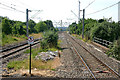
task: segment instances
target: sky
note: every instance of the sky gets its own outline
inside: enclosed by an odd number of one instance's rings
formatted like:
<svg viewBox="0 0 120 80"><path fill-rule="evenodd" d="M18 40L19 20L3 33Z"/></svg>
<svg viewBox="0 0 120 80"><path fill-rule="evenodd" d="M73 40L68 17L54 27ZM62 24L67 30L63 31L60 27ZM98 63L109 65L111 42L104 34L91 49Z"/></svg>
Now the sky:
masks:
<svg viewBox="0 0 120 80"><path fill-rule="evenodd" d="M71 11L71 10L78 16L78 10L79 4L78 2L79 0L0 0L0 16L6 16L11 19L13 20L17 20L25 22L26 20L26 10L27 8L33 12L29 12L29 18L30 20L32 16L38 12L37 10L41 10L38 15L36 15L35 19L32 19L36 22L47 20L53 20L54 26L58 26L59 25L54 25L57 24L55 23L60 24L61 19L63 23L63 26L66 21L66 26L71 23L76 21L77 23L78 21L78 17L76 17ZM120 1L120 0L80 0L80 8L82 10L93 1L94 1L90 6L85 9L85 18L91 18L95 19L108 18L112 17L112 20L117 22L118 20L118 5L116 5L112 7L98 13L93 14L89 15L87 14L89 14L102 9L116 3ZM80 14L80 18L82 18L83 13L81 10ZM9 7L16 8L14 9L20 10L18 11L17 11L10 8ZM25 13L19 12L20 11L23 11Z"/></svg>

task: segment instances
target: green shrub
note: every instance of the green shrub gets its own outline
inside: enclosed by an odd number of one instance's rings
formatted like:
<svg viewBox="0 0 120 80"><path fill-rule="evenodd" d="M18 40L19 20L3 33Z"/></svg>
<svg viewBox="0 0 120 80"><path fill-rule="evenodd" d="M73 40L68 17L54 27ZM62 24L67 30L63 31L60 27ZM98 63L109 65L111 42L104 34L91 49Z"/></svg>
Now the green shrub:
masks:
<svg viewBox="0 0 120 80"><path fill-rule="evenodd" d="M48 47L47 42L48 41L44 40L40 42L41 48L43 49L47 49Z"/></svg>
<svg viewBox="0 0 120 80"><path fill-rule="evenodd" d="M58 35L56 32L51 31L48 31L44 32L43 36L43 40L41 41L41 45L40 43L42 49L48 48L52 48L57 47Z"/></svg>
<svg viewBox="0 0 120 80"><path fill-rule="evenodd" d="M108 56L111 56L117 59L118 60L120 60L120 38L114 42L113 46L110 46L110 50L107 52Z"/></svg>

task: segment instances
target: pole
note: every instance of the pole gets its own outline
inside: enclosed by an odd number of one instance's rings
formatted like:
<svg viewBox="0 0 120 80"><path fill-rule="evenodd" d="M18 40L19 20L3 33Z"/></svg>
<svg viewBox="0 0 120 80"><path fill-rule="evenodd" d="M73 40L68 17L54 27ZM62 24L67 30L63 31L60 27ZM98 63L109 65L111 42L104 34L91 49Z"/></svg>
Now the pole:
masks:
<svg viewBox="0 0 120 80"><path fill-rule="evenodd" d="M80 22L80 2L79 0L79 5L78 16L78 25Z"/></svg>
<svg viewBox="0 0 120 80"><path fill-rule="evenodd" d="M62 19L61 21L61 28L62 26Z"/></svg>
<svg viewBox="0 0 120 80"><path fill-rule="evenodd" d="M62 19L61 21L61 32L62 30Z"/></svg>
<svg viewBox="0 0 120 80"><path fill-rule="evenodd" d="M30 54L29 65L29 73L31 77L31 43L30 46Z"/></svg>
<svg viewBox="0 0 120 80"><path fill-rule="evenodd" d="M31 10L26 9L26 25L27 33L27 37L29 37L29 33L28 26L28 12ZM30 53L29 66L29 73L31 77L31 43L30 46Z"/></svg>
<svg viewBox="0 0 120 80"><path fill-rule="evenodd" d="M85 9L83 9L83 23L82 34L82 40L84 37L84 19L85 13Z"/></svg>
<svg viewBox="0 0 120 80"><path fill-rule="evenodd" d="M26 9L26 24L27 34L27 38L29 36L28 25L28 9Z"/></svg>

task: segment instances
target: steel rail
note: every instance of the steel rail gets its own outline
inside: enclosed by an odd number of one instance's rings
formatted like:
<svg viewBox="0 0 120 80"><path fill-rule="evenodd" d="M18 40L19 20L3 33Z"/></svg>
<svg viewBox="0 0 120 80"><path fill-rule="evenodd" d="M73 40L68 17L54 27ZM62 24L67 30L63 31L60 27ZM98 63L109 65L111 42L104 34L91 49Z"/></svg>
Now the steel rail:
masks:
<svg viewBox="0 0 120 80"><path fill-rule="evenodd" d="M85 61L80 54L73 45L71 42L72 46L72 48L71 49L75 51L76 54L78 55L82 62L89 71L94 79L95 80L97 80L95 76L89 67L86 63Z"/></svg>
<svg viewBox="0 0 120 80"><path fill-rule="evenodd" d="M79 43L70 35L68 34L72 39L84 49L89 53L95 58L98 60L96 61L98 61L104 65L105 66L116 75L120 78L120 74L113 69L108 65L99 59L99 58L92 54L92 53Z"/></svg>
<svg viewBox="0 0 120 80"><path fill-rule="evenodd" d="M21 44L19 44L15 46L5 49L2 49L0 52L0 53L3 52L4 52L17 48L28 44L27 40L26 42L25 42ZM39 39L35 39L34 42L35 42L41 39L40 37Z"/></svg>
<svg viewBox="0 0 120 80"><path fill-rule="evenodd" d="M4 55L0 57L0 60L1 58L5 58L16 53L17 52L21 51L31 46L30 45L28 45L24 47L19 49L12 52L11 52L5 55ZM31 45L32 46L37 44L40 43L38 40L37 41L35 41L36 43L33 44ZM41 39L38 39L41 40ZM37 42L38 41L38 42ZM27 43L28 44L28 43ZM24 45L23 45L24 46ZM20 47L21 47L21 46Z"/></svg>

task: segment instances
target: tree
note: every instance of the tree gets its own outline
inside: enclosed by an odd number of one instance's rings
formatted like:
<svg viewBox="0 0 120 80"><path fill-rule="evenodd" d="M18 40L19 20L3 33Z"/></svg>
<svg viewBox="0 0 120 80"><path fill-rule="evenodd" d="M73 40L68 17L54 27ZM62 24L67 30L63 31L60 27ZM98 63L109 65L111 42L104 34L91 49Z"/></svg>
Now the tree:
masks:
<svg viewBox="0 0 120 80"><path fill-rule="evenodd" d="M13 33L12 32L11 26L8 19L6 18L5 17L2 21L2 32L8 35L9 34Z"/></svg>
<svg viewBox="0 0 120 80"><path fill-rule="evenodd" d="M47 25L48 30L53 30L54 28L53 24L51 20L47 20L43 22Z"/></svg>
<svg viewBox="0 0 120 80"><path fill-rule="evenodd" d="M21 22L17 22L13 25L12 30L12 34L20 34L21 35L26 34L26 29L24 28L22 23Z"/></svg>
<svg viewBox="0 0 120 80"><path fill-rule="evenodd" d="M48 48L58 47L57 46L58 36L57 32L49 31L45 31L43 35L43 41L41 41L41 46L43 49Z"/></svg>
<svg viewBox="0 0 120 80"><path fill-rule="evenodd" d="M30 33L35 33L36 32L35 28L34 28L36 24L33 20L29 20L28 23L30 25L28 25L30 29L29 32Z"/></svg>
<svg viewBox="0 0 120 80"><path fill-rule="evenodd" d="M48 29L46 24L42 21L41 21L35 25L35 30L36 28L37 32L42 32Z"/></svg>

